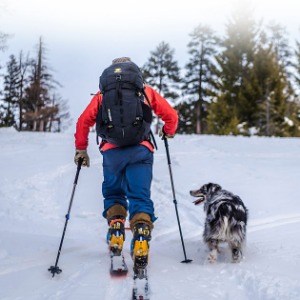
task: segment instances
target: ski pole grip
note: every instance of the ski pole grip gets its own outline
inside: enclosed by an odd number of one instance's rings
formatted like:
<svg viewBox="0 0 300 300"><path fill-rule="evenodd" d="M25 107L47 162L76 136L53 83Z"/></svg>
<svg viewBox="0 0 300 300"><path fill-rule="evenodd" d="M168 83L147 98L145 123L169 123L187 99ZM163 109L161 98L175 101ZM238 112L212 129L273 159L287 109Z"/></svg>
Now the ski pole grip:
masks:
<svg viewBox="0 0 300 300"><path fill-rule="evenodd" d="M74 184L77 184L78 179L80 170L81 170L81 167L83 162L83 158L79 158L77 166L77 171L75 177Z"/></svg>
<svg viewBox="0 0 300 300"><path fill-rule="evenodd" d="M83 159L81 156L78 160L77 169L80 169L82 165L83 161Z"/></svg>

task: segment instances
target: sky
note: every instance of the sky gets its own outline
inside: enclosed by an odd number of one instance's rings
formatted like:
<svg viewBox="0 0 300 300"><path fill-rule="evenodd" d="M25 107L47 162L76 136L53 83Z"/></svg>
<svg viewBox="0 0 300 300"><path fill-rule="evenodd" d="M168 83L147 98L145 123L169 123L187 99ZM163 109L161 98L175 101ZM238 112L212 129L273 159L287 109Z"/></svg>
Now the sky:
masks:
<svg viewBox="0 0 300 300"><path fill-rule="evenodd" d="M210 25L216 32L223 34L224 26L234 7L235 0L216 0L204 1L200 0L170 1L164 1L154 0L150 1L128 0L101 1L91 0L80 1L58 0L47 1L41 0L0 0L0 31L12 35L7 44L8 48L5 53L0 53L0 63L6 62L10 54L18 55L21 50L25 53L29 52L33 56L36 52L36 46L41 35L47 48L47 63L52 68L54 77L64 86L59 90L60 95L68 101L72 118L74 122L90 100L90 93L96 92L98 88L98 79L103 69L109 65L114 58L122 56L128 56L140 66L144 64L160 42L165 41L175 50L174 58L179 62L179 66L183 67L188 60L187 45L190 39L189 35L197 25L201 23ZM286 27L292 42L300 38L299 25L300 0L252 0L252 4L256 18L263 18L267 21L276 20Z"/></svg>

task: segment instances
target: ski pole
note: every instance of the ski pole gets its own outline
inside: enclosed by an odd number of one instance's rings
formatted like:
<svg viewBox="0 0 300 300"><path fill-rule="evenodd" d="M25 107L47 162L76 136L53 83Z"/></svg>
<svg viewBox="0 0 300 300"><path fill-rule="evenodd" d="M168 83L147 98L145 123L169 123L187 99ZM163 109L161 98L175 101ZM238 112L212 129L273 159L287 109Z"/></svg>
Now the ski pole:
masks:
<svg viewBox="0 0 300 300"><path fill-rule="evenodd" d="M49 266L51 267L47 270L52 273L52 277L56 276L55 275L55 274L59 274L63 271L58 267L58 263L62 247L64 239L67 226L68 222L70 218L70 214L72 206L74 196L77 183L81 167L83 160L81 157L78 161L77 170L75 177L74 183L73 184L73 188L69 205L68 211L65 217L66 219L64 227L63 232L61 239L60 244L57 255L56 259L55 266Z"/></svg>
<svg viewBox="0 0 300 300"><path fill-rule="evenodd" d="M180 223L177 205L177 200L176 200L174 184L172 171L171 166L171 161L170 157L169 148L168 142L166 137L163 137L164 141L166 150L167 157L169 169L171 183L173 196L173 200L175 207L176 215L179 229L181 240L182 245L184 254L184 258L186 258L181 262L184 263L189 263L193 260L190 259L187 259L186 254L183 237Z"/></svg>

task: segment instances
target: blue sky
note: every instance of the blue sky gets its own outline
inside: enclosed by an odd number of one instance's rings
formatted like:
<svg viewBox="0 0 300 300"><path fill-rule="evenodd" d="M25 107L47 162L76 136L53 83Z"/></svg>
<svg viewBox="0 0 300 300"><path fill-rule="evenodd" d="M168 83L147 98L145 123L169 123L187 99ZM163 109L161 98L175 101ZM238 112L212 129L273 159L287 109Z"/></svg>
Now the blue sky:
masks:
<svg viewBox="0 0 300 300"><path fill-rule="evenodd" d="M189 41L189 35L199 23L209 24L212 28L221 33L233 7L234 0L219 0L201 1L187 0L183 1L155 0L150 1L128 0L101 1L89 0L82 1L56 0L0 0L0 31L7 33L12 35L8 42L8 48L6 52L0 54L0 62L5 62L10 54L17 54L22 50L34 56L39 37L43 37L48 53L48 63L54 71L55 78L62 83L63 87L60 92L63 98L68 99L72 117L75 121L90 99L90 94L98 89L98 78L104 68L110 63L113 58L121 56L129 56L139 65L143 65L151 53L162 40L168 43L175 49L175 57L178 61L180 66L184 66L188 59L186 46ZM299 25L300 0L252 0L256 18L262 17L266 20L276 20L286 27L292 41L300 38Z"/></svg>

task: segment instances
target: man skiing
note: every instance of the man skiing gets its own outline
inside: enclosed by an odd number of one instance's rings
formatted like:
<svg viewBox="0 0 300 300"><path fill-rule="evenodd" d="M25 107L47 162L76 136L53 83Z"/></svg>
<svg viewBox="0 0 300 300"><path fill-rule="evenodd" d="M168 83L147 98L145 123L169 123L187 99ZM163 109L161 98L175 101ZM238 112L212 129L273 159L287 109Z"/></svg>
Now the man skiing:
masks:
<svg viewBox="0 0 300 300"><path fill-rule="evenodd" d="M118 82L110 89L105 86L106 79L102 78L102 86L100 83L100 90L94 97L78 119L76 127L75 140L76 151L74 160L76 164L82 159L82 166L89 167L90 163L87 151L89 128L95 125L99 109L103 109L100 117L108 133L101 135L102 140L99 146L100 151L103 157L103 172L104 180L102 184L102 191L104 199L104 209L103 216L107 219L109 227L107 238L111 253L117 256L121 254L125 237L125 230L124 225L128 211L130 225L133 235L131 246L131 252L135 269L145 269L148 263L149 245L153 223L156 219L153 204L150 195L152 176L153 156L154 148L148 135L144 133L141 141L136 144L125 145L119 146L117 140L110 139L110 131L113 126L108 124L111 119L116 119L107 108L107 103L115 104L126 100L126 96L129 91L119 87L130 89L130 85ZM142 93L134 91L143 101L143 105L149 108L164 121L164 125L160 132L160 138L173 138L177 129L178 119L177 113L162 96L149 86L143 83ZM117 66L113 69L117 81L123 77L122 70L133 64L128 56L112 60L112 67ZM114 92L114 99L105 99L116 85L120 89ZM108 110L108 120L105 124L104 109ZM126 106L120 110L126 120ZM121 124L114 124L115 128Z"/></svg>

